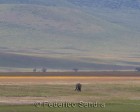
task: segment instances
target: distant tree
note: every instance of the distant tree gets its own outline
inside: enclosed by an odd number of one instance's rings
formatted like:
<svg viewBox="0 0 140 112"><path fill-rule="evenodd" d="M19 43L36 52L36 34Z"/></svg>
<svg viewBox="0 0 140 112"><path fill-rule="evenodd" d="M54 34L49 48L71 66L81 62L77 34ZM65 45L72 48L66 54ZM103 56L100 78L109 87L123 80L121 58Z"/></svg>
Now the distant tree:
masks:
<svg viewBox="0 0 140 112"><path fill-rule="evenodd" d="M140 72L140 67L138 67L134 69L136 69L136 70Z"/></svg>
<svg viewBox="0 0 140 112"><path fill-rule="evenodd" d="M75 71L73 72L78 72L79 69L77 68L72 69Z"/></svg>
<svg viewBox="0 0 140 112"><path fill-rule="evenodd" d="M42 70L42 72L47 72L47 68L43 67Z"/></svg>
<svg viewBox="0 0 140 112"><path fill-rule="evenodd" d="M33 72L36 72L38 70L35 68L34 67Z"/></svg>

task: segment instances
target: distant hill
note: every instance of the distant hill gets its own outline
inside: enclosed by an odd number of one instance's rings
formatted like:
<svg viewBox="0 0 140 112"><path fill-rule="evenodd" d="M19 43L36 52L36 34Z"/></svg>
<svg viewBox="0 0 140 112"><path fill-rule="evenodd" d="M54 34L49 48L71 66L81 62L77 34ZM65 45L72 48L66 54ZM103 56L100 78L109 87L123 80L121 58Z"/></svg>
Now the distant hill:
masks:
<svg viewBox="0 0 140 112"><path fill-rule="evenodd" d="M101 8L116 9L130 8L135 9L140 9L140 0L67 0L70 2L76 5L81 6L92 7Z"/></svg>
<svg viewBox="0 0 140 112"><path fill-rule="evenodd" d="M140 9L140 0L0 0L0 4L29 4L44 5L48 5L59 6L59 5L63 6L67 4L68 5L70 3L80 6L93 7L97 7L101 8L102 7L111 8L115 9L114 8L118 9L119 8L129 8Z"/></svg>
<svg viewBox="0 0 140 112"><path fill-rule="evenodd" d="M50 62L45 61L50 65L55 61L61 60L59 61L65 60L65 64L61 62L61 68L65 68L68 63L73 62L72 66L84 68L108 69L108 65L111 66L119 66L119 70L123 66L124 68L130 66L130 67L139 65L140 51L140 37L140 1L138 0L0 0L0 53L6 53L20 57L23 55L41 58L50 59ZM7 57L8 59L4 60L0 65L1 67L5 67L13 64L13 57ZM18 58L19 63L14 66L19 66L25 65L26 58ZM45 64L41 61L39 66L43 65ZM0 59L3 60L3 56L0 55ZM56 68L60 66L52 65ZM29 67L33 67L29 63ZM34 63L35 59L31 62ZM9 59L9 62L5 61ZM67 67L71 69L71 66ZM54 61L52 62L52 58Z"/></svg>

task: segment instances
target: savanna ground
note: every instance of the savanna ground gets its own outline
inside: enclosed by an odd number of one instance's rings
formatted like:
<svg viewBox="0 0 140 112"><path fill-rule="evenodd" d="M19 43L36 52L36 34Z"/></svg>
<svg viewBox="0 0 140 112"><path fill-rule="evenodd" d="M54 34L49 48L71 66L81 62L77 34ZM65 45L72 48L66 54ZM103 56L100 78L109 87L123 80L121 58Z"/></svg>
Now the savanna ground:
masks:
<svg viewBox="0 0 140 112"><path fill-rule="evenodd" d="M0 112L140 112L140 72L80 72L76 73L72 72L66 73L58 73L0 73ZM69 103L76 104L76 107L51 107L47 104L53 105L55 102L59 104L64 103L68 104ZM82 85L82 92L78 92L74 91L76 82L77 84L79 81ZM88 106L87 103L93 103L92 107ZM79 105L80 101L84 102L80 107Z"/></svg>

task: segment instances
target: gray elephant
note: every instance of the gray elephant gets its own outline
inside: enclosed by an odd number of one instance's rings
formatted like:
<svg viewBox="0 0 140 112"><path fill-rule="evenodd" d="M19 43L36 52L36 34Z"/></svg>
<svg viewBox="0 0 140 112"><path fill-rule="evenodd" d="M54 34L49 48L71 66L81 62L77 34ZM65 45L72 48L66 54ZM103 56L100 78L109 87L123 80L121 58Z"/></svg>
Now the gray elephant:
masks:
<svg viewBox="0 0 140 112"><path fill-rule="evenodd" d="M77 83L76 86L75 91L77 91L81 92L82 85L79 83Z"/></svg>

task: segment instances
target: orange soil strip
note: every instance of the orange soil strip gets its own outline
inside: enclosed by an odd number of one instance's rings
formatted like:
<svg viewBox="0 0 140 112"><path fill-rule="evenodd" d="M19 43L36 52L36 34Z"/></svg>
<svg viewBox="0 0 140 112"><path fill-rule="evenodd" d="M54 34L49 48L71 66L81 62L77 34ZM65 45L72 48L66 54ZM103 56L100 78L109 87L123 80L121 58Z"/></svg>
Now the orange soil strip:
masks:
<svg viewBox="0 0 140 112"><path fill-rule="evenodd" d="M0 76L0 82L3 81L18 81L22 80L20 81L26 81L24 82L32 80L32 81L51 80L49 81L54 80L63 80L61 81L70 80L94 80L92 81L96 80L97 82L97 80L101 81L99 80L104 81L108 81L121 80L125 80L123 81L127 80L125 81L130 80L135 80L140 81L140 77L95 77L97 76L93 77L87 77L81 76L83 77L79 76L81 77L75 76L77 77L73 76L75 77L71 76L61 76L63 77L59 76L54 76L56 77L52 76L54 77L50 76L46 76L48 77L42 76L44 77L40 76L42 77L29 76L25 77L27 76L20 76L22 77L14 76L15 77L11 76L12 77L8 76L9 77L5 76L7 77L2 76L1 78Z"/></svg>

